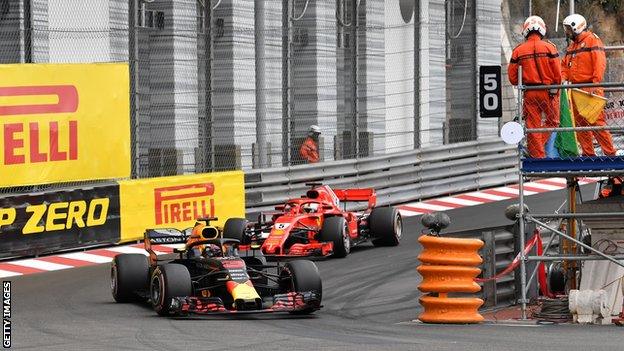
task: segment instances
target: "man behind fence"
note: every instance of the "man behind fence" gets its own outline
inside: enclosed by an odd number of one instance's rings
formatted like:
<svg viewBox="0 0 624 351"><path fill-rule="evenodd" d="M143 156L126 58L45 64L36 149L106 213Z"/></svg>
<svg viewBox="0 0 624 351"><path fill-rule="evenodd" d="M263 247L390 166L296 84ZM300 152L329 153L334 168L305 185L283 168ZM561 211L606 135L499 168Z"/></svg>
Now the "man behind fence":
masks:
<svg viewBox="0 0 624 351"><path fill-rule="evenodd" d="M514 49L508 69L509 80L512 85L518 85L518 67L522 66L522 85L550 85L561 84L561 74L558 53L555 45L548 41L543 39L546 33L546 27L543 20L537 16L530 16L524 23L522 35L527 39ZM552 90L527 90L524 95L523 108L526 127L530 129L537 128L554 128L559 126L559 92L556 88ZM527 144L530 158L545 158L545 145L551 133L527 133ZM542 124L542 112L545 116L545 120Z"/></svg>
<svg viewBox="0 0 624 351"><path fill-rule="evenodd" d="M305 139L300 148L300 154L302 158L310 163L315 163L319 162L318 138L321 133L320 128L316 125L311 125L309 129L307 138Z"/></svg>
<svg viewBox="0 0 624 351"><path fill-rule="evenodd" d="M585 83L601 83L606 69L606 57L604 49L604 45L598 36L587 29L587 24L585 18L577 13L566 17L563 22L566 35L571 41L568 46L562 62L562 79L574 84ZM597 130L595 131L578 132L577 136L584 156L595 156L595 151L593 145L593 136L597 140L605 155L615 155L616 151L613 145L611 133L607 130ZM572 104L576 127L591 126L606 126L604 111L600 113L594 122L590 122L579 113L573 100ZM583 88L583 90L600 96L604 96L603 88Z"/></svg>

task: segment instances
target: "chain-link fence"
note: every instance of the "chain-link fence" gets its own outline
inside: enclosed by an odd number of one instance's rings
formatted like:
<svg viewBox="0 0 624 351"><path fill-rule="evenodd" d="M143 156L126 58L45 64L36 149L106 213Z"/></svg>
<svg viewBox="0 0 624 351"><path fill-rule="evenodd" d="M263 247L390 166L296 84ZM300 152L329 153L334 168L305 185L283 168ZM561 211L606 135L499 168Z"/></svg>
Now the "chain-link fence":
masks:
<svg viewBox="0 0 624 351"><path fill-rule="evenodd" d="M525 40L522 34L523 24L527 17L533 15L541 16L545 21L547 28L546 38L556 45L561 58L563 57L568 43L566 39L562 23L563 19L570 14L570 2L566 0L561 1L559 9L547 0L531 0L515 1L507 0L502 2L502 27L504 32L502 43L502 60L503 72L506 72L511 56L512 49ZM607 57L607 67L604 78L604 82L624 82L624 51L621 46L624 39L624 33L621 25L616 22L623 14L621 8L611 6L611 1L577 1L575 3L575 11L585 16L588 22L588 26L593 32L598 34L607 47L606 53ZM503 80L504 110L503 122L511 120L517 116L517 91L511 85L505 76Z"/></svg>
<svg viewBox="0 0 624 351"><path fill-rule="evenodd" d="M300 151L311 125L319 125L321 133L317 141L320 162L372 156L498 135L498 120L480 120L477 113L477 66L500 63L500 0L433 0L425 3L417 1L339 0L329 2L309 0L258 1L204 0L113 0L90 2L75 0L0 0L0 63L31 63L128 62L130 66L131 98L132 178L237 169L266 168L308 163Z"/></svg>

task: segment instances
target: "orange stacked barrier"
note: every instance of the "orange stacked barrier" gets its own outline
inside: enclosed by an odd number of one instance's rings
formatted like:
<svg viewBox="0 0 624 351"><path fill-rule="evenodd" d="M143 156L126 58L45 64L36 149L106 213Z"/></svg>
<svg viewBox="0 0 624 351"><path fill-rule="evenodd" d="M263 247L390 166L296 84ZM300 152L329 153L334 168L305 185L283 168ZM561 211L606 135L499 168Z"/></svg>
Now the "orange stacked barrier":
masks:
<svg viewBox="0 0 624 351"><path fill-rule="evenodd" d="M485 319L478 313L478 308L484 303L480 298L448 297L447 293L477 293L481 288L474 280L482 271L477 267L483 262L477 251L484 245L483 241L476 239L445 238L427 235L423 235L418 240L423 246L423 252L417 257L422 263L417 269L424 279L417 289L423 292L428 293L419 300L425 311L417 318L426 323L479 323Z"/></svg>

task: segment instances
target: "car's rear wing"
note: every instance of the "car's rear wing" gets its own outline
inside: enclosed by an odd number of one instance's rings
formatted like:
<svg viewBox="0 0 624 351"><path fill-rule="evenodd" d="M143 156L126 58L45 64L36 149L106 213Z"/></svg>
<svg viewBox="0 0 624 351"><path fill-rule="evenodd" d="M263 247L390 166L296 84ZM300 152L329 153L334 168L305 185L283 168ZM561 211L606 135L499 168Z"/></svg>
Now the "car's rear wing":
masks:
<svg viewBox="0 0 624 351"><path fill-rule="evenodd" d="M144 243L145 249L148 253L150 262L153 266L157 261L157 256L152 247L152 245L175 244L185 244L190 234L190 230L183 231L173 228L165 228L161 229L147 229L144 234Z"/></svg>
<svg viewBox="0 0 624 351"><path fill-rule="evenodd" d="M368 202L368 207L373 208L376 204L376 194L374 189L370 188L358 188L354 189L332 189L335 194L340 201L349 202Z"/></svg>
<svg viewBox="0 0 624 351"><path fill-rule="evenodd" d="M181 244L186 243L188 237L188 233L174 228L164 228L162 229L147 229L145 233L144 239L146 244L149 243L150 245L173 244Z"/></svg>

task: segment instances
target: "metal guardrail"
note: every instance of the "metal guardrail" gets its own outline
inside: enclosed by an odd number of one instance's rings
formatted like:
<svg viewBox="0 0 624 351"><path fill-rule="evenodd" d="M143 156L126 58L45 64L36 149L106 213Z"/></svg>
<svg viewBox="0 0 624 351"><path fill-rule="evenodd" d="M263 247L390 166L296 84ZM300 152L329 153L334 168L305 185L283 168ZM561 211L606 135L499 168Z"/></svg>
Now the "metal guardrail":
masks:
<svg viewBox="0 0 624 351"><path fill-rule="evenodd" d="M490 278L501 272L510 265L520 250L519 227L518 222L507 225L484 228L478 228L457 232L440 234L443 236L465 238L476 238L485 241L480 253L484 261L480 267L483 278ZM484 301L483 307L492 307L507 303L516 303L520 296L521 285L519 268L517 268L508 275L500 277L499 280L482 283L481 297ZM538 286L534 280L530 286L526 296L533 298L538 296ZM551 243L548 253L553 254L558 252L559 240L556 234ZM551 240L552 232L541 228L541 236L545 246ZM536 225L525 225L526 237L531 237ZM527 271L533 272L536 267L537 263L533 262L528 265ZM537 253L534 247L530 254Z"/></svg>
<svg viewBox="0 0 624 351"><path fill-rule="evenodd" d="M517 252L516 241L514 231L517 230L517 226L511 225L486 228L481 228L459 232L440 234L443 236L465 238L474 238L484 240L484 247L479 251L484 261L479 268L481 269L483 278L489 278L495 276L497 272L501 272L511 264ZM513 303L517 300L516 289L516 279L518 275L514 271L508 275L501 278L495 281L490 281L482 283L482 289L479 297L483 299L484 303L483 307L490 307L499 305L505 303Z"/></svg>
<svg viewBox="0 0 624 351"><path fill-rule="evenodd" d="M398 204L443 195L484 188L517 181L517 151L515 147L504 144L499 138L481 140L447 145L360 159L341 160L309 165L253 170L245 173L246 202L247 213L254 213L270 210L287 199L301 196L306 190L305 182L319 181L337 188L371 187L376 189L379 205Z"/></svg>

